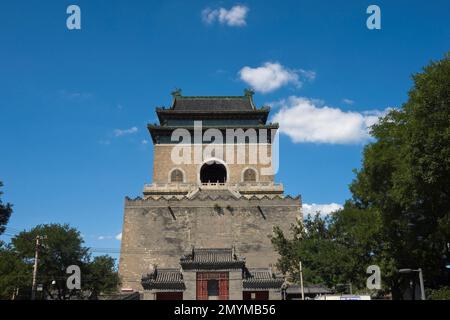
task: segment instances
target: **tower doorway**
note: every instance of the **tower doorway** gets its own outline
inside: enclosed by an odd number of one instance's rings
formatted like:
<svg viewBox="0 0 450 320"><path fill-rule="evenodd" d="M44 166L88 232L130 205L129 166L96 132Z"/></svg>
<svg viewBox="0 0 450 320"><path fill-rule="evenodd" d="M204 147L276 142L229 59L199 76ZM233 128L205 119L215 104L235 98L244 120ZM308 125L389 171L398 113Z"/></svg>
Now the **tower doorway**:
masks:
<svg viewBox="0 0 450 320"><path fill-rule="evenodd" d="M201 167L200 174L200 179L201 183L226 183L227 177L227 172L226 167L222 164L216 161L211 162L213 163L206 163Z"/></svg>

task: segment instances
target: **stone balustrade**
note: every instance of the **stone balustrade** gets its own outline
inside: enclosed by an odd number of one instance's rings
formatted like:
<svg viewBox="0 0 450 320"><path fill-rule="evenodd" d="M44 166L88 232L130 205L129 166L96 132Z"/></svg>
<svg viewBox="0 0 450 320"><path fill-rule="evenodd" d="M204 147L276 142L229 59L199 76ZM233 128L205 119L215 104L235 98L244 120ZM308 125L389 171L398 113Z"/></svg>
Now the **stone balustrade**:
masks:
<svg viewBox="0 0 450 320"><path fill-rule="evenodd" d="M235 190L241 192L249 193L253 192L257 193L266 192L271 192L282 193L284 190L282 183L264 182L241 182L239 183L203 183L200 185L188 183L160 183L146 184L144 187L144 194L157 193L184 193L182 192L188 193L198 188L205 190L217 190L230 189Z"/></svg>

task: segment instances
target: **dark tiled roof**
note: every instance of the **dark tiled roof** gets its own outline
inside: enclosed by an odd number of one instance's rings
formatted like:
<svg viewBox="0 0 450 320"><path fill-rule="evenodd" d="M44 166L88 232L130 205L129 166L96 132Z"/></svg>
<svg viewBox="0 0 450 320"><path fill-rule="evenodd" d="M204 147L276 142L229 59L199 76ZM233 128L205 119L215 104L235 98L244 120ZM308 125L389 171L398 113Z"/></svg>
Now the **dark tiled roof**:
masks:
<svg viewBox="0 0 450 320"><path fill-rule="evenodd" d="M173 110L180 111L249 111L254 110L253 103L250 96L243 96L221 97L208 96L198 97L192 97L176 96L174 100L172 107Z"/></svg>
<svg viewBox="0 0 450 320"><path fill-rule="evenodd" d="M244 290L272 289L281 289L284 282L283 278L273 274L270 269L245 269L245 276L243 282L243 286Z"/></svg>
<svg viewBox="0 0 450 320"><path fill-rule="evenodd" d="M143 277L141 283L145 290L157 289L162 290L175 290L177 291L186 289L184 283L182 274L179 269L156 269L154 272Z"/></svg>
<svg viewBox="0 0 450 320"><path fill-rule="evenodd" d="M180 263L184 269L231 269L242 268L244 265L244 261L236 256L231 248L211 249L200 249L194 248L191 253L184 256L180 259Z"/></svg>
<svg viewBox="0 0 450 320"><path fill-rule="evenodd" d="M327 287L323 285L307 285L305 286L304 287L304 293L307 294L325 294L332 293L332 290ZM286 290L287 294L301 294L301 289L299 285L290 285Z"/></svg>
<svg viewBox="0 0 450 320"><path fill-rule="evenodd" d="M273 277L271 272L270 269L265 268L263 269L257 268L259 269L251 268L249 269L247 269L247 276L246 278L254 280L261 280L272 279Z"/></svg>
<svg viewBox="0 0 450 320"><path fill-rule="evenodd" d="M192 257L193 262L203 263L210 262L217 263L234 261L232 249L227 248L225 249L194 249L194 255L190 257Z"/></svg>

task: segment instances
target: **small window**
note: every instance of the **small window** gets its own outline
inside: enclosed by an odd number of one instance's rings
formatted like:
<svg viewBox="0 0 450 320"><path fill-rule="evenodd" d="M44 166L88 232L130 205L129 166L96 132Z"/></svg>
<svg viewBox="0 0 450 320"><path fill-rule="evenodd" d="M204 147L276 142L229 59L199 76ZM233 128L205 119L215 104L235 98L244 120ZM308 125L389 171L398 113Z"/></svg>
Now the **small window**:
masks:
<svg viewBox="0 0 450 320"><path fill-rule="evenodd" d="M183 181L183 174L181 170L177 169L176 169L171 172L171 182L176 183L182 183Z"/></svg>
<svg viewBox="0 0 450 320"><path fill-rule="evenodd" d="M243 180L245 182L256 182L256 174L255 170L251 169L247 169L244 171Z"/></svg>
<svg viewBox="0 0 450 320"><path fill-rule="evenodd" d="M214 279L212 280L208 280L207 285L208 297L218 297L219 295L219 281Z"/></svg>

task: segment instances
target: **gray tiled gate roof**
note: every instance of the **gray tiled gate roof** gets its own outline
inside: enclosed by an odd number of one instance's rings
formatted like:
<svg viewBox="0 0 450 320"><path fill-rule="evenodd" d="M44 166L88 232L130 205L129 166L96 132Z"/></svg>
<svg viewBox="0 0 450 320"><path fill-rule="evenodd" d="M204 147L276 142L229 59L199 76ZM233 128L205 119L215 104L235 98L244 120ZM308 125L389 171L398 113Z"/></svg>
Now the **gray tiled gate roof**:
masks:
<svg viewBox="0 0 450 320"><path fill-rule="evenodd" d="M182 272L178 269L157 269L149 275L143 277L141 283L145 290L157 289L162 290L170 290L179 291L185 289L185 285L183 279Z"/></svg>
<svg viewBox="0 0 450 320"><path fill-rule="evenodd" d="M184 269L232 269L241 268L245 265L244 260L239 258L233 253L233 249L229 248L217 248L200 249L194 248L191 253L184 256L180 259L180 263Z"/></svg>
<svg viewBox="0 0 450 320"><path fill-rule="evenodd" d="M284 282L284 279L273 274L270 269L262 269L258 268L256 269L246 269L245 276L243 283L243 289L249 291L254 290L281 289Z"/></svg>

